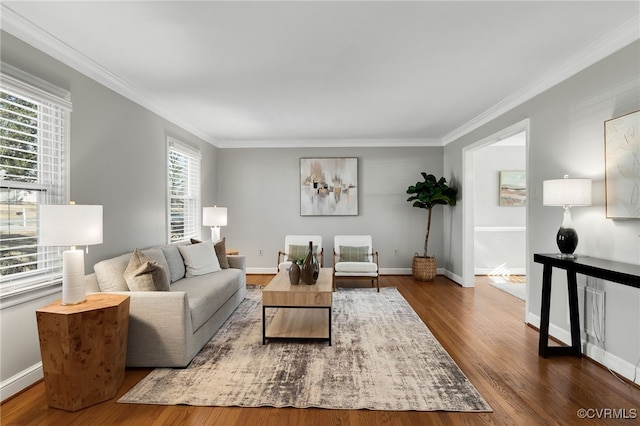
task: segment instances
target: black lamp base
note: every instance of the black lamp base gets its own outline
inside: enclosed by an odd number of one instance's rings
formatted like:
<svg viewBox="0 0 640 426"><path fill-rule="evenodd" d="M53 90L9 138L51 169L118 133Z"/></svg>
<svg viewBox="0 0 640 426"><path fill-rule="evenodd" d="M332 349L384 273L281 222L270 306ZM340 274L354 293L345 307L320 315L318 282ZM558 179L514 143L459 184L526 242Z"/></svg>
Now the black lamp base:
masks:
<svg viewBox="0 0 640 426"><path fill-rule="evenodd" d="M574 228L570 228L560 227L557 234L556 239L557 245L560 251L562 257L571 258L577 257L573 254L577 246L578 242L578 237L577 233Z"/></svg>

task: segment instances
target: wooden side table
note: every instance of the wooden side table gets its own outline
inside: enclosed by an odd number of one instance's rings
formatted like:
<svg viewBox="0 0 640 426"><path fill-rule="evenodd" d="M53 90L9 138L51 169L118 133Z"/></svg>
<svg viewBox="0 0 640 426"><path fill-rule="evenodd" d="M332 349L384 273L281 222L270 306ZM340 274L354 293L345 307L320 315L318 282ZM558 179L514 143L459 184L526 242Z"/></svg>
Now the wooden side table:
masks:
<svg viewBox="0 0 640 426"><path fill-rule="evenodd" d="M226 249L226 255L239 255L239 250L237 249Z"/></svg>
<svg viewBox="0 0 640 426"><path fill-rule="evenodd" d="M124 381L129 313L130 296L113 294L93 294L87 296L87 302L74 305L63 305L58 301L36 311L39 338L47 400L50 407L73 411L113 398Z"/></svg>

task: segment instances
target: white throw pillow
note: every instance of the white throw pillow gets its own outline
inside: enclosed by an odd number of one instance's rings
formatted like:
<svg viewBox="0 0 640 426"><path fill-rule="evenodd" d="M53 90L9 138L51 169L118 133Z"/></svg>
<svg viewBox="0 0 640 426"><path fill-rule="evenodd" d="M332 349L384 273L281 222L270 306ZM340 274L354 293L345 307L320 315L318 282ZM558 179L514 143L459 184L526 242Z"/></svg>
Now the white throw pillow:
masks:
<svg viewBox="0 0 640 426"><path fill-rule="evenodd" d="M178 246L185 263L187 277L202 275L219 271L221 270L221 268L214 249L213 243L210 239L204 242L190 245Z"/></svg>

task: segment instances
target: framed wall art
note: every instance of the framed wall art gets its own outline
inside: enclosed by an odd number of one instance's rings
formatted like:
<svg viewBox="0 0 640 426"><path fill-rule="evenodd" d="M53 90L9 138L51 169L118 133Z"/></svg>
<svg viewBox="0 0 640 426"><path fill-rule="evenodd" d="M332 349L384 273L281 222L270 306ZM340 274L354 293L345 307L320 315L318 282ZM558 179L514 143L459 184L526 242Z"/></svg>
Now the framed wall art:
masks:
<svg viewBox="0 0 640 426"><path fill-rule="evenodd" d="M499 206L524 206L526 203L526 171L499 171Z"/></svg>
<svg viewBox="0 0 640 426"><path fill-rule="evenodd" d="M605 178L606 184L606 217L614 219L640 219L640 110L604 122L605 154L606 174Z"/></svg>
<svg viewBox="0 0 640 426"><path fill-rule="evenodd" d="M300 216L333 216L358 215L358 159L353 157L342 158L300 158Z"/></svg>

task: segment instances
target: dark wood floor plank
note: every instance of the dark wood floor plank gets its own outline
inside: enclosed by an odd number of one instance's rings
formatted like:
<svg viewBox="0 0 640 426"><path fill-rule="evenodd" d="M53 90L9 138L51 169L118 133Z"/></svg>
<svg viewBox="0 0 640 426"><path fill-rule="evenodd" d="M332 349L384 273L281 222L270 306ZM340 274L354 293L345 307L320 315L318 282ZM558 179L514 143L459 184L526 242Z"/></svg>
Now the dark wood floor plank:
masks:
<svg viewBox="0 0 640 426"><path fill-rule="evenodd" d="M475 288L463 288L440 275L431 283L418 282L407 276L382 276L380 286L396 286L495 412L490 413L410 412L388 412L361 410L333 410L319 409L162 406L127 404L114 402L146 375L152 369L128 369L124 384L114 399L73 413L47 407L43 382L35 385L0 406L0 424L5 425L91 425L95 424L150 425L166 424L243 426L248 425L350 425L361 426L420 425L492 425L575 424L581 422L576 413L580 408L591 409L635 410L640 416L640 389L636 386L619 380L603 367L585 358L561 357L540 358L537 354L538 332L524 323L524 302L487 284L491 277L478 277ZM588 420L589 425L629 425L634 421L608 418ZM248 275L247 282L266 286L272 275Z"/></svg>

